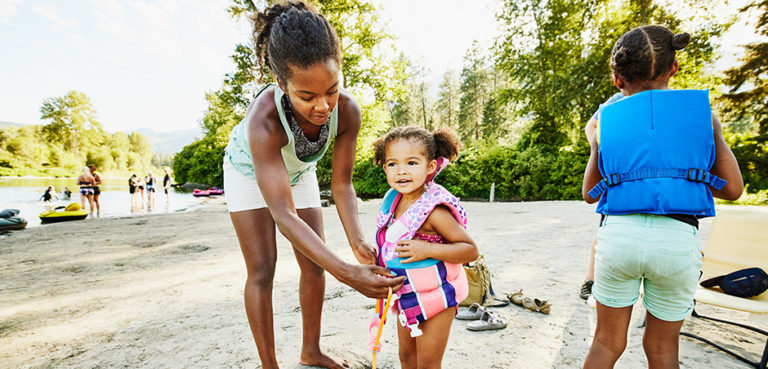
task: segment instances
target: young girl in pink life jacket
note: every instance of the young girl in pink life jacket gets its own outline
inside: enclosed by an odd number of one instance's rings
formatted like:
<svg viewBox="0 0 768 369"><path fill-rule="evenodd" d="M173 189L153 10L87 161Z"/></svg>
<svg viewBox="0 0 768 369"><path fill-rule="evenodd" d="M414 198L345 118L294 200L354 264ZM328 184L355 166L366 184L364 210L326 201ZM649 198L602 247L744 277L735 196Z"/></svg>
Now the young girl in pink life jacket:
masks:
<svg viewBox="0 0 768 369"><path fill-rule="evenodd" d="M378 263L399 276L406 276L406 280L393 305L393 311L397 314L398 328L399 354L402 368L440 368L451 326L459 304L468 295L468 283L462 265L478 258L478 249L466 229L466 214L458 199L434 181L435 176L456 157L461 144L459 138L450 130L442 129L432 133L418 127L398 127L378 139L374 145L374 161L384 169L390 189L386 194L378 214L376 239L378 247Z"/></svg>
<svg viewBox="0 0 768 369"><path fill-rule="evenodd" d="M634 303L638 300L641 285L646 312L643 345L650 368L679 368L678 355L679 334L683 321L692 311L701 264L701 244L698 233L698 219L715 215L713 196L730 200L736 200L742 193L743 183L737 161L724 140L720 123L711 110L707 90L669 90L669 82L679 69L675 51L685 48L691 38L687 33L677 34L662 26L650 25L633 29L622 36L615 44L610 61L614 83L621 92L602 105L586 131L592 152L583 179L583 197L589 204L598 201L597 212L603 215L595 251L595 280L592 292L597 302L597 324L593 342L584 364L584 368L612 368L626 347L628 327Z"/></svg>

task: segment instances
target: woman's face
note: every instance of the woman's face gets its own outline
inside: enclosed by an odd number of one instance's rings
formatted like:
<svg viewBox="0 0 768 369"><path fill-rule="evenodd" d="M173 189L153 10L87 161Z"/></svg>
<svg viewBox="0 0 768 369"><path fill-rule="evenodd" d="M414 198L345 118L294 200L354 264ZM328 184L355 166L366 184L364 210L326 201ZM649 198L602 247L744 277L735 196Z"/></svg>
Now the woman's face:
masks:
<svg viewBox="0 0 768 369"><path fill-rule="evenodd" d="M319 126L325 123L338 102L339 94L339 69L335 62L329 61L325 63L318 63L305 68L290 66L291 76L286 82L287 86L281 84L281 88L288 94L295 117L300 124L310 124Z"/></svg>

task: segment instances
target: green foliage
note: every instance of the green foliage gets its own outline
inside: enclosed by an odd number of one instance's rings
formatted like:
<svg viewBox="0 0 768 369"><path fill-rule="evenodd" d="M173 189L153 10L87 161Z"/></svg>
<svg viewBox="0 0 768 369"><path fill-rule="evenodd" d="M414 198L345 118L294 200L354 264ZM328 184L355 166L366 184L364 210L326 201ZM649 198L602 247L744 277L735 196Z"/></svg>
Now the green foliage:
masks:
<svg viewBox="0 0 768 369"><path fill-rule="evenodd" d="M111 134L104 131L99 123L93 119L97 113L86 94L75 91L71 91L63 96L44 99L41 109L42 119L49 121L43 126L33 125L0 129L0 166L3 170L0 175L30 176L74 176L79 174L81 167L87 164L96 165L102 173L109 172L117 174L124 174L131 170L141 172L152 168L150 161L152 156L151 145L143 134L132 132L128 134L121 132Z"/></svg>
<svg viewBox="0 0 768 369"><path fill-rule="evenodd" d="M489 72L487 64L487 60L477 41L474 41L471 48L467 52L464 58L464 66L461 73L461 82L460 87L461 93L458 118L459 130L458 132L464 142L473 143L479 141L483 123L483 112L485 104L488 99L489 89Z"/></svg>

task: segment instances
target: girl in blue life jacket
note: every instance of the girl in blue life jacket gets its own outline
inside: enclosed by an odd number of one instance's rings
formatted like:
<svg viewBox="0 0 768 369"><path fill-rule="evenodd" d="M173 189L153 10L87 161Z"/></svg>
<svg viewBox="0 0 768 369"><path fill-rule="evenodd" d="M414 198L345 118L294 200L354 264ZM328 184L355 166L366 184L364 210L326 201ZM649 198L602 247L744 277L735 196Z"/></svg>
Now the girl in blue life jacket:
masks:
<svg viewBox="0 0 768 369"><path fill-rule="evenodd" d="M678 335L684 319L691 313L701 262L701 245L698 236L698 217L715 216L713 196L734 201L742 194L743 183L737 161L724 140L720 123L710 110L707 91L689 90L668 90L669 79L679 71L675 53L687 45L691 36L686 33L676 35L663 26L650 25L633 29L622 36L615 44L610 61L615 85L621 90L621 95L601 106L593 129L586 129L591 151L583 182L583 197L589 204L599 200L597 212L604 215L596 248L594 296L597 302L597 324L593 342L585 362L584 368L612 368L626 347L628 326L633 304L638 300L641 283L644 291L643 302L647 310L643 345L650 368L678 368Z"/></svg>

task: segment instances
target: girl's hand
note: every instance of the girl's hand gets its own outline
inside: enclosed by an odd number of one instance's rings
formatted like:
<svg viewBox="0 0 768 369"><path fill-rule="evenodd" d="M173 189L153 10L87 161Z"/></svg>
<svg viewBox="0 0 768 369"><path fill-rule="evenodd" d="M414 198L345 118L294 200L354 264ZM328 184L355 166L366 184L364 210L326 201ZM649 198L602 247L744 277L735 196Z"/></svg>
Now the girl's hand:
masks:
<svg viewBox="0 0 768 369"><path fill-rule="evenodd" d="M398 242L399 247L396 248L397 255L406 260L401 260L402 263L408 263L423 260L431 257L432 245L428 242L422 240L412 239L410 240L402 240Z"/></svg>
<svg viewBox="0 0 768 369"><path fill-rule="evenodd" d="M360 243L353 246L352 249L353 253L360 264L369 265L376 265L377 259L377 253L375 248L366 242L364 241Z"/></svg>

